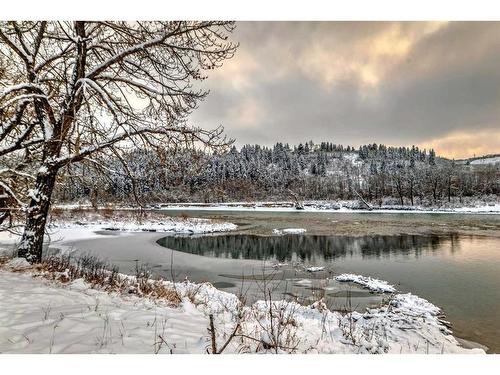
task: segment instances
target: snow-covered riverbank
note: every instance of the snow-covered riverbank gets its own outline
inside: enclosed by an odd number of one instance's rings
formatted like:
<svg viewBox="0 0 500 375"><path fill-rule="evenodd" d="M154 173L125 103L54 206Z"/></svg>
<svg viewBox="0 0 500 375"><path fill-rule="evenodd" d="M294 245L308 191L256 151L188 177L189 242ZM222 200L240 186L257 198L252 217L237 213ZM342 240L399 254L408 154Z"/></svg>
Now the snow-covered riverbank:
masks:
<svg viewBox="0 0 500 375"><path fill-rule="evenodd" d="M422 206L401 206L397 205L376 207L376 206L371 209L360 207L358 203L349 201L350 202L330 203L305 203L303 209L297 210L291 202L266 202L244 203L210 204L194 204L190 203L182 204L165 204L153 206L152 208L167 211L189 210L202 211L218 211L281 212L318 212L341 213L370 213L399 214L403 213L422 214L500 214L500 203L485 205L454 207L435 207L431 208Z"/></svg>
<svg viewBox="0 0 500 375"><path fill-rule="evenodd" d="M385 305L365 311L338 312L329 310L327 305L321 300L309 306L283 301L270 301L263 295L261 300L249 306L242 305L236 295L218 290L209 283L197 284L189 282L173 283L164 280L164 286L177 292L182 302L175 306L160 299L102 290L80 279L47 280L44 273L17 260L0 268L0 300L2 304L0 315L0 352L13 353L155 353L204 353L211 344L211 337L207 333L210 315L214 316L216 342L219 350L236 329L237 333L224 350L224 353L254 352L307 353L468 353L485 352L480 349L470 350L461 346L451 333L446 322L442 321L440 309L431 303L412 294L397 294L395 287L383 281L364 276L347 274L337 275L337 281L357 283L377 293L388 292ZM112 235L126 236L134 232L208 233L236 229L234 224L203 219L161 218L145 220L139 225L123 219L98 219L94 217L81 218L77 221L53 220L50 226L51 241L59 243L58 247L70 249L72 241ZM0 235L0 244L15 243L17 236Z"/></svg>
<svg viewBox="0 0 500 375"><path fill-rule="evenodd" d="M177 306L160 298L150 298L116 292L108 292L93 287L82 279L66 281L64 274L53 276L29 266L22 260L13 259L0 267L0 300L2 304L0 315L0 353L204 353L211 350L211 337L208 332L210 314L214 317L215 338L218 349L222 348L232 333L236 332L223 353L258 352L281 353L484 353L481 349L468 349L461 347L439 316L440 310L429 302L411 294L393 294L381 308L343 313L328 310L322 300L306 307L293 302L261 300L250 306L242 305L236 295L220 291L209 284L175 283L164 281L164 286L177 292L181 301Z"/></svg>
<svg viewBox="0 0 500 375"><path fill-rule="evenodd" d="M199 234L231 231L237 229L237 225L229 222L198 218L178 218L164 217L139 221L130 218L108 219L103 218L97 215L90 215L88 216L79 214L78 218L73 219L67 218L54 219L47 226L47 236L46 240L50 240L52 244L64 245L66 243L79 240L103 237L106 232L124 235L128 233L145 232L154 232L184 234ZM10 248L19 240L21 231L19 229L17 234L5 231L0 232L0 253L2 248Z"/></svg>
<svg viewBox="0 0 500 375"><path fill-rule="evenodd" d="M287 212L327 212L350 213L438 213L447 214L451 213L472 214L500 214L500 202L498 197L494 197L489 200L469 200L462 202L444 202L438 205L402 205L392 202L379 205L371 204L371 210L365 204L358 200L311 201L302 201L303 209L297 210L293 201L265 201L243 202L209 203L188 202L184 203L162 203L152 204L147 207L147 211L156 210L173 211L184 210L214 211ZM92 211L93 209L88 201L79 203L57 204L53 207L64 210L85 210ZM137 209L130 206L122 206L118 204L114 208L121 211L133 211Z"/></svg>
<svg viewBox="0 0 500 375"><path fill-rule="evenodd" d="M102 230L126 232L159 232L172 233L195 234L221 232L235 230L237 225L227 222L219 222L208 219L194 218L184 219L164 217L160 220L146 221L140 223L131 221L113 220L80 220L76 222L53 222L48 227L49 230L67 229L90 229L95 231Z"/></svg>

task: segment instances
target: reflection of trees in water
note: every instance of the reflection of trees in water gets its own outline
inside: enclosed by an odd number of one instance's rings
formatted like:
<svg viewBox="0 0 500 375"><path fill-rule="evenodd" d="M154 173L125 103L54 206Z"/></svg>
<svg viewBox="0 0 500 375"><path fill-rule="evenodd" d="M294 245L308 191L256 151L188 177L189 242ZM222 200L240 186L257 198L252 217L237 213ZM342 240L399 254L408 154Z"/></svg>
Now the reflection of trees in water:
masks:
<svg viewBox="0 0 500 375"><path fill-rule="evenodd" d="M446 241L450 244L452 252L456 251L459 243L457 234L451 234L446 236L426 235L365 236L359 237L335 236L297 235L273 236L269 237L252 235L224 235L193 237L181 237L171 236L160 239L158 243L165 247L185 252L206 256L239 259L250 259L288 261L295 260L309 261L313 258L317 260L332 260L336 258L351 257L375 258L388 257L394 255L419 257L425 251L436 252Z"/></svg>

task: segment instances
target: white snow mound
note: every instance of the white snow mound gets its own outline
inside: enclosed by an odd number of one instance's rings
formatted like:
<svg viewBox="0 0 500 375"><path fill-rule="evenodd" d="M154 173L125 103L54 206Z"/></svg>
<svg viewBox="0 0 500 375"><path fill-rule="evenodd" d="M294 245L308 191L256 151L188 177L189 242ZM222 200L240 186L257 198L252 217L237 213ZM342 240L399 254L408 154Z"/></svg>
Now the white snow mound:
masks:
<svg viewBox="0 0 500 375"><path fill-rule="evenodd" d="M23 270L31 267L31 264L24 258L12 258L7 264L7 266L13 270Z"/></svg>
<svg viewBox="0 0 500 375"><path fill-rule="evenodd" d="M396 288L390 284L385 281L373 278L360 275L352 274L342 274L335 277L336 281L343 282L352 282L360 285L372 291L382 293L392 293L396 292Z"/></svg>
<svg viewBox="0 0 500 375"><path fill-rule="evenodd" d="M281 235L284 234L301 234L306 232L307 230L303 228L286 228L286 229L279 230L281 229L273 229L273 234Z"/></svg>

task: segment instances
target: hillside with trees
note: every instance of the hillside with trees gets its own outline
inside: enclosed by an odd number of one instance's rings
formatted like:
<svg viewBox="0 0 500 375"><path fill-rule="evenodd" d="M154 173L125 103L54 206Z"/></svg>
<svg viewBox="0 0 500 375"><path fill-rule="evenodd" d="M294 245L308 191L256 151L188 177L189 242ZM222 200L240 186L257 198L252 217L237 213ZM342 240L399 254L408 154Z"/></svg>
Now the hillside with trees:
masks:
<svg viewBox="0 0 500 375"><path fill-rule="evenodd" d="M316 144L311 141L292 146L278 143L271 147L247 144L240 149L233 147L223 153L207 153L195 150L166 151L159 153L137 150L123 156L123 160L109 158L105 167L113 173L106 173L106 178L100 178L92 170L80 165L73 165L65 174L67 180L58 191L57 196L60 201L90 201L96 206L110 201L124 202L134 198L141 204L165 202L196 202L215 203L245 201L289 200L296 196L303 200L326 200L331 201L364 199L372 205L439 206L450 204L460 205L466 201L477 200L496 201L500 191L500 168L498 164L475 164L438 157L434 150L423 150L416 147L392 147L381 144L364 145L357 148L326 142Z"/></svg>

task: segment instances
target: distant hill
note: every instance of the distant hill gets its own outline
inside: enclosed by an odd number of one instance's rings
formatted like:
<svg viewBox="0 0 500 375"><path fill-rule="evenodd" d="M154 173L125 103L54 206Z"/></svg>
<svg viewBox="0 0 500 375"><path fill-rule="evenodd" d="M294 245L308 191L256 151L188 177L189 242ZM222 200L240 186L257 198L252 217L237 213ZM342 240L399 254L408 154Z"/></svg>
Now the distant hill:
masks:
<svg viewBox="0 0 500 375"><path fill-rule="evenodd" d="M500 163L500 154L488 154L490 155L486 155L482 156L459 160L459 162L466 164L475 165L482 165L495 164Z"/></svg>
<svg viewBox="0 0 500 375"><path fill-rule="evenodd" d="M71 187L65 186L62 200L87 198L92 191L98 191L102 200L119 199L128 200L134 191L152 202L218 202L287 200L297 196L302 200L363 200L379 206L383 204L435 206L442 204L463 204L464 197L477 200L484 196L496 202L496 195L500 196L500 167L488 168L491 164L481 165L500 161L500 155L491 155L459 161L450 160L437 155L433 149L427 150L416 147L395 147L378 144L363 145L358 148L325 142L317 144L311 141L295 145L278 143L271 147L256 145L246 145L238 149L234 146L226 152L218 154L187 150L170 153L166 151L161 155L143 150L137 150L123 156L122 160L111 158L106 161L106 168L115 172L96 189L97 176L86 169L77 174L73 168L71 175L79 176ZM135 178L135 186L128 177L129 173ZM121 165L126 162L126 169Z"/></svg>

